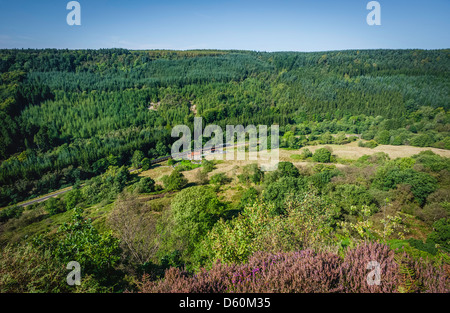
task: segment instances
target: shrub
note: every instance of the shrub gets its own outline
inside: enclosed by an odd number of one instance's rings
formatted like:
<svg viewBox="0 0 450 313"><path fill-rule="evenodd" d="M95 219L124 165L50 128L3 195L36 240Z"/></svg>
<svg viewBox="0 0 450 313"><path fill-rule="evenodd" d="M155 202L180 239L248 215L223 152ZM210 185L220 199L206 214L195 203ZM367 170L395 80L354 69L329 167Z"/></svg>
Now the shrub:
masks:
<svg viewBox="0 0 450 313"><path fill-rule="evenodd" d="M313 186L318 190L320 191L326 187L333 177L337 175L336 171L334 170L324 170L322 171L314 174L308 177L307 182Z"/></svg>
<svg viewBox="0 0 450 313"><path fill-rule="evenodd" d="M379 169L376 174L373 184L376 187L385 190L389 190L395 188L399 184L406 184L411 186L411 190L415 197L421 205L423 205L428 195L435 191L437 188L437 180L433 177L426 173L416 171L410 168L401 169L397 161L397 164L393 166L392 163Z"/></svg>
<svg viewBox="0 0 450 313"><path fill-rule="evenodd" d="M438 250L435 246L434 242L430 242L430 241L425 243L420 240L411 238L406 241L413 247L419 250L435 255L437 254Z"/></svg>
<svg viewBox="0 0 450 313"><path fill-rule="evenodd" d="M144 160L144 155L142 151L136 150L136 152L135 150L131 159L131 163L133 168L137 169L141 167L142 163L143 158Z"/></svg>
<svg viewBox="0 0 450 313"><path fill-rule="evenodd" d="M410 142L412 146L424 147L428 147L433 145L435 142L435 137L430 134L426 133L422 133L422 134L415 135L411 140Z"/></svg>
<svg viewBox="0 0 450 313"><path fill-rule="evenodd" d="M196 178L199 184L202 185L208 184L209 180L208 181L208 176L207 172L206 172L202 170L198 170L196 174Z"/></svg>
<svg viewBox="0 0 450 313"><path fill-rule="evenodd" d="M444 219L444 218L437 221L433 224L433 230L427 237L427 243L433 243L437 244L441 246L444 251L450 252L450 219Z"/></svg>
<svg viewBox="0 0 450 313"><path fill-rule="evenodd" d="M143 158L141 164L142 162L142 170L145 171L149 170L151 166L151 160L148 158Z"/></svg>
<svg viewBox="0 0 450 313"><path fill-rule="evenodd" d="M306 247L312 247L319 243L326 241L328 231L332 216L335 212L334 207L319 197L311 194L307 194L290 201L283 216L267 214L275 209L271 206L264 202L255 201L252 205L248 205L238 217L228 221L221 220L215 224L213 228L201 242L199 254L203 257L202 262L211 261L218 259L226 263L239 262L246 262L249 256L256 251L268 251L272 252L289 251Z"/></svg>
<svg viewBox="0 0 450 313"><path fill-rule="evenodd" d="M173 236L182 242L187 254L192 252L195 243L211 229L215 223L222 215L224 210L224 206L218 199L216 194L208 186L195 186L183 190L174 197L171 204L171 215L174 223L173 230Z"/></svg>
<svg viewBox="0 0 450 313"><path fill-rule="evenodd" d="M239 181L242 183L248 183L252 182L256 184L260 183L263 179L264 178L264 174L259 167L258 164L254 163L255 164L251 164L244 166L242 174L238 175Z"/></svg>
<svg viewBox="0 0 450 313"><path fill-rule="evenodd" d="M215 168L214 162L209 160L204 159L202 162L203 172L208 173L214 170Z"/></svg>
<svg viewBox="0 0 450 313"><path fill-rule="evenodd" d="M62 200L55 198L51 198L46 201L45 202L45 210L50 214L48 215L53 215L65 212L67 209L67 208Z"/></svg>
<svg viewBox="0 0 450 313"><path fill-rule="evenodd" d="M297 167L296 167L290 162L279 162L278 165L277 171L280 173L279 177L291 177L296 178L300 176L300 173Z"/></svg>
<svg viewBox="0 0 450 313"><path fill-rule="evenodd" d="M364 155L357 160L357 164L371 165L372 164L383 164L390 159L388 154L387 154L383 152L377 152L371 155Z"/></svg>
<svg viewBox="0 0 450 313"><path fill-rule="evenodd" d="M120 241L120 246L130 257L130 261L134 264L143 264L155 256L157 249L155 238L157 237L156 227L157 215L148 210L147 206L140 202L137 196L129 194L121 194L115 203L113 209L107 218L107 223L112 229Z"/></svg>
<svg viewBox="0 0 450 313"><path fill-rule="evenodd" d="M397 291L397 283L399 278L398 267L394 259L394 251L385 245L377 243L370 243L361 245L354 249L349 250L346 254L340 270L341 284L345 286L343 291L352 293L361 292L365 293L382 292L386 292L391 293ZM379 285L375 284L371 286L367 283L367 277L369 272L366 265L373 261L377 262L380 265L381 281Z"/></svg>
<svg viewBox="0 0 450 313"><path fill-rule="evenodd" d="M323 252L315 252L311 250L304 250L302 251L275 254L259 253L255 253L249 260L248 264L236 268L231 276L231 282L227 289L228 292L249 293L313 293L336 292L340 290L339 279L339 273L341 261L340 257L331 253Z"/></svg>
<svg viewBox="0 0 450 313"><path fill-rule="evenodd" d="M284 177L289 178L297 178L301 175L300 174L299 170L290 162L279 162L278 165L277 170L269 172L264 176L264 181L266 185L269 185L275 182Z"/></svg>
<svg viewBox="0 0 450 313"><path fill-rule="evenodd" d="M193 169L197 168L201 166L200 164L194 163L192 161L188 160L182 160L182 161L176 164L176 170L180 172L183 171L189 171Z"/></svg>
<svg viewBox="0 0 450 313"><path fill-rule="evenodd" d="M396 255L388 246L378 243L364 243L353 249L349 249L343 259L339 256L330 252L316 252L309 249L292 252L273 253L257 252L252 255L246 264L224 264L220 262L215 262L209 270L202 269L194 275L176 268L171 268L166 271L164 279L153 281L148 280L148 276L144 276L138 287L140 292L187 293L233 292L244 293L332 293L336 292L355 293L371 293L422 292L449 293L449 279L443 266L433 266L422 260L415 260L405 253ZM371 269L367 264L375 260L380 265L380 284L369 285L367 279Z"/></svg>
<svg viewBox="0 0 450 313"><path fill-rule="evenodd" d="M383 131L378 132L374 139L376 142L382 145L388 145L390 142L390 132L387 130L381 130Z"/></svg>
<svg viewBox="0 0 450 313"><path fill-rule="evenodd" d="M243 208L244 210L245 206L250 206L254 203L255 203L259 196L259 192L253 187L248 188L250 189L245 190L245 192L241 195L240 200L240 204L239 202L238 208L242 210Z"/></svg>
<svg viewBox="0 0 450 313"><path fill-rule="evenodd" d="M368 206L375 210L375 205L373 197L369 192L364 186L349 184L341 184L332 187L330 191L329 195L333 202L342 210L348 214L360 214L360 209L364 206ZM351 211L352 206L356 207L357 211L355 212Z"/></svg>
<svg viewBox="0 0 450 313"><path fill-rule="evenodd" d="M302 155L298 154L294 154L290 155L290 158L294 160L303 160L303 159Z"/></svg>
<svg viewBox="0 0 450 313"><path fill-rule="evenodd" d="M450 214L449 206L445 207L445 202L443 203L428 203L422 208L418 208L418 209L414 211L415 215L422 220L430 225L431 225L435 222L443 218L449 218ZM446 203L450 204L449 202Z"/></svg>
<svg viewBox="0 0 450 313"><path fill-rule="evenodd" d="M368 130L366 131L361 134L361 138L365 140L371 140L376 136L375 131L372 130Z"/></svg>
<svg viewBox="0 0 450 313"><path fill-rule="evenodd" d="M320 137L320 143L323 144L329 144L333 143L333 137L330 132L327 132L323 134Z"/></svg>
<svg viewBox="0 0 450 313"><path fill-rule="evenodd" d="M55 292L69 292L69 287L65 281L67 273L64 266L53 257L49 250L42 252L28 244L24 245L14 246L9 245L3 248L0 258L0 293L7 293L44 292L46 293Z"/></svg>
<svg viewBox="0 0 450 313"><path fill-rule="evenodd" d="M341 132L339 133L338 133L336 137L335 137L333 141L334 141L334 143L339 145L341 144L345 144L349 142L350 141L349 138L346 137L345 132Z"/></svg>
<svg viewBox="0 0 450 313"><path fill-rule="evenodd" d="M313 154L308 148L304 148L302 151L301 155L302 159L306 159L312 157L313 155Z"/></svg>
<svg viewBox="0 0 450 313"><path fill-rule="evenodd" d="M413 156L412 158L414 158L417 162L417 163L421 164L427 169L434 172L438 172L445 169L450 170L450 158L442 157L436 154L431 151L427 150L428 151L423 151L418 154Z"/></svg>
<svg viewBox="0 0 450 313"><path fill-rule="evenodd" d="M225 173L217 173L211 177L210 182L212 184L219 185L223 185L229 182L230 182L230 178L227 177Z"/></svg>
<svg viewBox="0 0 450 313"><path fill-rule="evenodd" d="M176 162L174 159L170 158L168 160L168 165L171 166L175 164Z"/></svg>
<svg viewBox="0 0 450 313"><path fill-rule="evenodd" d="M144 177L139 180L139 181L135 186L135 192L140 193L150 193L154 191L155 191L155 182L152 178L148 177Z"/></svg>
<svg viewBox="0 0 450 313"><path fill-rule="evenodd" d="M296 194L304 188L304 180L301 178L296 178L287 176L289 177L283 177L276 181L268 185L265 190L263 196L264 200L273 205L272 214L281 214L285 211L286 198L290 195Z"/></svg>
<svg viewBox="0 0 450 313"><path fill-rule="evenodd" d="M12 218L19 218L22 214L24 210L23 207L19 206L14 206L12 207L6 208L0 211L0 222L5 222Z"/></svg>
<svg viewBox="0 0 450 313"><path fill-rule="evenodd" d="M50 249L54 258L63 264L67 264L71 261L75 260L80 263L81 267L86 274L92 274L101 281L105 282L112 277L113 267L117 264L120 259L120 254L119 241L109 233L99 233L93 226L91 220L87 220L82 217L82 209L75 208L72 219L69 223L64 223L58 230L55 238L50 239L45 239L41 242L37 241L44 249Z"/></svg>
<svg viewBox="0 0 450 313"><path fill-rule="evenodd" d="M228 284L230 272L232 272L231 268L225 265L217 264L212 271L203 270L192 278L187 271L172 267L165 271L164 279L153 281L149 280L149 275L144 275L143 280L138 285L139 291L145 293L221 293L225 292Z"/></svg>
<svg viewBox="0 0 450 313"><path fill-rule="evenodd" d="M98 283L92 276L82 272L81 279L81 285L69 286L66 281L67 274L66 265L67 265L56 259L50 249L45 249L41 250L29 243L17 245L9 245L3 248L0 257L0 293L66 293L70 292L81 293L90 293L107 292L111 290L101 286Z"/></svg>
<svg viewBox="0 0 450 313"><path fill-rule="evenodd" d="M324 148L321 148L316 150L312 157L313 161L318 162L324 163L328 163L331 162L331 153L328 149Z"/></svg>
<svg viewBox="0 0 450 313"><path fill-rule="evenodd" d="M360 141L358 142L358 146L361 147L372 148L372 149L378 146L378 144L375 140L371 140L366 142Z"/></svg>
<svg viewBox="0 0 450 313"><path fill-rule="evenodd" d="M66 205L66 210L70 210L74 209L77 205L83 201L83 197L82 193L80 189L74 188L66 194L64 198Z"/></svg>
<svg viewBox="0 0 450 313"><path fill-rule="evenodd" d="M175 190L180 190L186 186L188 182L188 181L183 174L178 171L174 171L169 175L167 175L163 176L162 180L166 189L166 190L170 191Z"/></svg>

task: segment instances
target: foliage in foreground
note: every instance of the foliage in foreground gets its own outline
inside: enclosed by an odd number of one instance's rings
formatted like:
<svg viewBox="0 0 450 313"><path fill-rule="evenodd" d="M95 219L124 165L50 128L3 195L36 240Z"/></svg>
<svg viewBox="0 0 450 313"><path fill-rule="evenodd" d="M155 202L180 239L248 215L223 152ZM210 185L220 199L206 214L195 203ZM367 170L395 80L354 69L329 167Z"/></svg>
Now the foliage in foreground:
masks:
<svg viewBox="0 0 450 313"><path fill-rule="evenodd" d="M343 258L336 254L328 252L315 252L309 249L300 251L274 254L259 252L254 254L246 264L225 264L218 262L209 270L202 269L199 273L192 276L179 268L171 268L167 270L164 279L151 281L145 275L139 286L139 292L166 293L196 293L219 292L269 293L274 292L284 293L347 292L355 293L400 292L432 292L445 293L450 292L448 265L433 265L422 260L416 260L405 253L397 254L387 246L379 243L365 243L355 248L348 250ZM367 280L368 273L367 264L375 260L380 264L381 274L380 284L368 285Z"/></svg>

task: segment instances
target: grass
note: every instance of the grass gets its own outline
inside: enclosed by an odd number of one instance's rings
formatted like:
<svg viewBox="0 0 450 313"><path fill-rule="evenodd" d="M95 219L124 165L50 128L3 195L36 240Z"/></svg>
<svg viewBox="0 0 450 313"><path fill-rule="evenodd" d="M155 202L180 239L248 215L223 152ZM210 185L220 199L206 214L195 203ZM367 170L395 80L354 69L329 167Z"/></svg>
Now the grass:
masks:
<svg viewBox="0 0 450 313"><path fill-rule="evenodd" d="M302 155L298 154L294 154L290 155L290 158L294 160L303 160L303 159Z"/></svg>
<svg viewBox="0 0 450 313"><path fill-rule="evenodd" d="M331 148L333 152L332 152L337 158L338 163L342 166L350 163L355 160L356 160L365 155L372 155L378 152L383 152L389 155L391 159L402 157L409 157L423 151L430 150L439 155L446 157L450 157L450 150L424 147L402 146L380 145L375 148L366 148L358 146L357 142L352 142L347 144L341 145L330 144L324 145L323 144L310 146L295 150L280 149L280 161L286 161L291 162L297 165L304 165L306 164L305 160L301 160L299 156L303 149L307 148L313 153L318 149L323 148L327 146Z"/></svg>

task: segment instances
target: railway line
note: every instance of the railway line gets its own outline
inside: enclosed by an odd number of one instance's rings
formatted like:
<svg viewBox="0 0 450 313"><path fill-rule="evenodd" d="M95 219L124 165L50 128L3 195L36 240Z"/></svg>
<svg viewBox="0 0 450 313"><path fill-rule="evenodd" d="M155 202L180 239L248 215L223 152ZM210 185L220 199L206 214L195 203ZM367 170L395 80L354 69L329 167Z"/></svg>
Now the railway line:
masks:
<svg viewBox="0 0 450 313"><path fill-rule="evenodd" d="M67 189L54 192L48 195L43 196L23 202L16 205L23 207L25 207L38 202L42 202L72 190L72 187L65 188ZM191 160L195 156L199 155L203 156L203 149L198 149L190 152L180 153L175 156L178 158L182 158L188 156ZM219 152L222 148L231 147L235 147L245 145L246 143L242 144L238 144L234 145L226 144L219 145L211 149L211 153ZM172 156L166 156L151 160L151 165L161 163L168 160L172 158ZM137 170L130 170L131 173Z"/></svg>

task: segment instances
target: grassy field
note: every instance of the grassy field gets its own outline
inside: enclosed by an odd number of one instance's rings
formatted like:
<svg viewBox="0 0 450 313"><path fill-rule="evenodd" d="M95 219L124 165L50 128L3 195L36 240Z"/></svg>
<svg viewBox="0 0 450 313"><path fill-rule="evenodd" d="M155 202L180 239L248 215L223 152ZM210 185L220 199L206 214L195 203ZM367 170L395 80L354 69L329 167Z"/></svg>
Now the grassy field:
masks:
<svg viewBox="0 0 450 313"><path fill-rule="evenodd" d="M450 150L441 149L425 147L402 146L380 145L373 149L369 148L359 147L357 141L342 145L338 145L332 144L326 145L306 146L313 154L318 149L327 146L332 148L334 154L338 157L345 159L351 159L355 160L364 155L370 155L379 152L383 152L389 155L391 159L402 157L409 157L419 153L422 151L430 150L439 155L446 157L450 157ZM304 148L297 150L288 150L280 149L280 160L289 160L287 158L292 162L292 158L289 158L290 155L295 154L299 154Z"/></svg>
<svg viewBox="0 0 450 313"><path fill-rule="evenodd" d="M299 168L308 168L313 166L314 162L293 159L291 156L301 154L302 150L306 148L314 153L317 149L325 147L330 147L337 158L352 160L356 160L365 155L371 155L378 152L383 152L389 155L391 159L402 157L409 157L423 151L430 150L442 156L450 157L450 150L439 149L435 148L425 148L409 146L402 146L380 145L373 149L369 148L359 147L356 141L345 145L323 145L309 146L296 150L279 149L279 161L291 162ZM258 163L258 161L242 160L226 160L224 155L217 155L212 154L205 157L205 159L212 160L216 160L217 163L214 170L208 174L209 178L215 174L220 173L224 173L233 180L223 190L225 198L231 200L237 192L233 192L233 190L239 189L237 176L242 173L242 168L246 165L253 163ZM151 177L158 184L162 186L162 177L171 173L175 169L171 166L167 166L167 161L156 166L149 170L141 172L139 176ZM197 173L202 169L200 167L189 171L183 171L183 175L187 178L189 182L194 184L198 183ZM337 168L342 168L348 166L344 164L335 163ZM234 153L236 149L230 149L227 153Z"/></svg>

